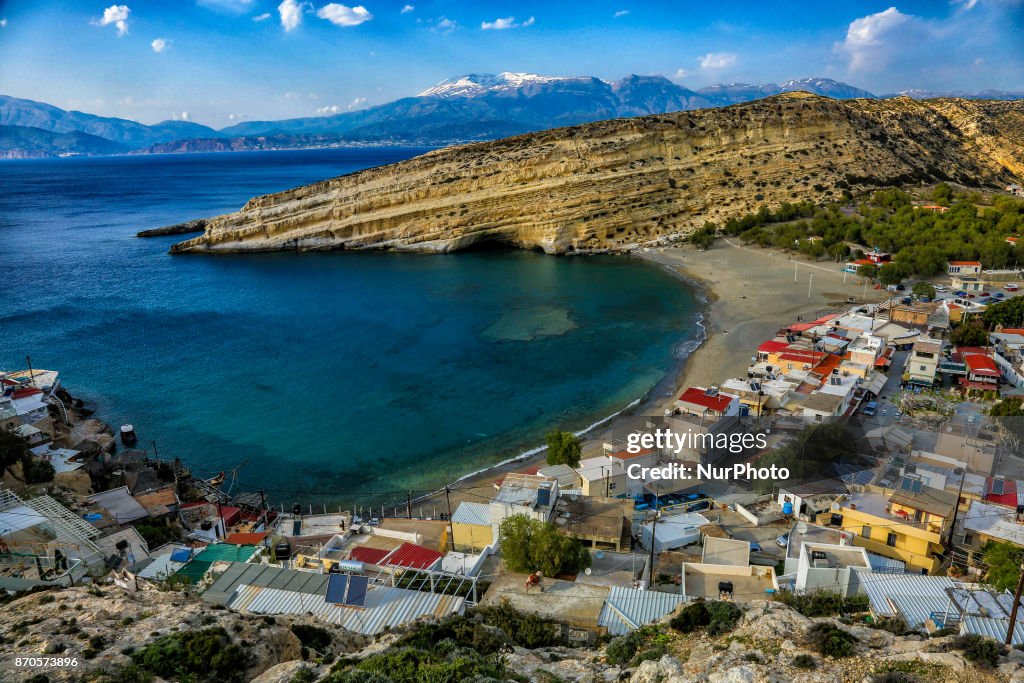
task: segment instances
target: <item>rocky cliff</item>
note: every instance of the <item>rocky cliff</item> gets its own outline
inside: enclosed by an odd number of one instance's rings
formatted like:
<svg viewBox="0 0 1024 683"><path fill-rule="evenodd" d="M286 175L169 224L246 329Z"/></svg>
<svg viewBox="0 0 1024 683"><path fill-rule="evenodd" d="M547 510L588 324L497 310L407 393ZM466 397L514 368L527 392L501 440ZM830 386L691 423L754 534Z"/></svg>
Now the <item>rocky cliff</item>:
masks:
<svg viewBox="0 0 1024 683"><path fill-rule="evenodd" d="M556 253L626 249L689 233L707 221L719 222L748 213L763 203L834 200L847 190L950 179L969 185L1001 184L1024 175L1024 102L896 99L839 101L797 92L724 108L606 121L436 151L405 161L250 200L240 211L208 221L204 234L174 246L172 253L352 249L451 251L489 242Z"/></svg>

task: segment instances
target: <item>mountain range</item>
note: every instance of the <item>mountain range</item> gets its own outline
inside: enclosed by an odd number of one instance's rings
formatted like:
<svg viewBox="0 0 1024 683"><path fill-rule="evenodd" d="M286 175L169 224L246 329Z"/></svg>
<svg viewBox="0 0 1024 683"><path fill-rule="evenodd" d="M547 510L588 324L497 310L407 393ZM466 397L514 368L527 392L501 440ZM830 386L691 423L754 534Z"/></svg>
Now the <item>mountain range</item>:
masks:
<svg viewBox="0 0 1024 683"><path fill-rule="evenodd" d="M495 139L544 129L603 120L723 106L755 100L787 92L804 91L836 99L877 98L872 93L829 78L810 78L757 85L732 83L691 90L664 77L630 75L613 83L592 77L554 77L525 73L506 72L499 74L471 74L443 81L415 96L360 110L331 115L270 121L248 121L219 130L187 121L164 121L154 125L66 110L36 101L0 95L0 125L6 127L0 137L0 159L80 154L159 153L343 146L361 144L395 144L439 146L455 143ZM955 93L962 98L1024 99L1024 93L986 91L978 94ZM938 96L943 93L908 91L898 94L917 98ZM66 137L75 132L85 136Z"/></svg>

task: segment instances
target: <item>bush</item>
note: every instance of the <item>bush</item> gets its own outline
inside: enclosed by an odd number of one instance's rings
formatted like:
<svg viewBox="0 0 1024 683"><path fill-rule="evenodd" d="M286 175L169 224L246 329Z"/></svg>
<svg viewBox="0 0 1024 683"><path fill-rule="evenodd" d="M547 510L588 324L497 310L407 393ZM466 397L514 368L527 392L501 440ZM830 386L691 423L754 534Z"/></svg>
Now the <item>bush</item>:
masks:
<svg viewBox="0 0 1024 683"><path fill-rule="evenodd" d="M816 624L808 630L809 639L821 655L836 658L847 657L854 654L857 638L848 632L830 623L825 622Z"/></svg>
<svg viewBox="0 0 1024 683"><path fill-rule="evenodd" d="M707 627L711 622L711 616L709 611L703 600L697 600L686 605L670 622L670 626L674 629L683 633L690 633L700 628Z"/></svg>
<svg viewBox="0 0 1024 683"><path fill-rule="evenodd" d="M993 639L974 634L967 634L957 637L950 645L951 649L961 650L966 659L978 665L991 668L996 666L1000 657L1004 652L1004 646Z"/></svg>
<svg viewBox="0 0 1024 683"><path fill-rule="evenodd" d="M635 655L638 645L633 637L632 633L627 635L614 638L606 648L606 653L609 663L613 665L620 665L628 663Z"/></svg>
<svg viewBox="0 0 1024 683"><path fill-rule="evenodd" d="M956 635L959 633L958 629L948 627L944 627L935 631L931 633L929 637L934 638Z"/></svg>
<svg viewBox="0 0 1024 683"><path fill-rule="evenodd" d="M51 463L39 460L32 460L25 472L25 479L27 484L35 484L53 481L55 474L55 468Z"/></svg>
<svg viewBox="0 0 1024 683"><path fill-rule="evenodd" d="M292 633L296 635L304 647L307 647L322 653L327 652L332 642L332 637L330 632L323 628L317 626L300 624L292 624L291 629Z"/></svg>
<svg viewBox="0 0 1024 683"><path fill-rule="evenodd" d="M224 628L216 627L197 631L187 631L160 637L131 655L134 662L143 671L171 680L177 680L187 677L197 681L233 683L242 681L249 661L249 656L240 646L232 643Z"/></svg>
<svg viewBox="0 0 1024 683"><path fill-rule="evenodd" d="M710 635L721 635L733 630L743 614L742 610L733 603L722 601L712 601L705 604L710 617L710 622L707 630Z"/></svg>
<svg viewBox="0 0 1024 683"><path fill-rule="evenodd" d="M485 623L500 629L517 645L530 649L561 644L561 633L559 628L552 622L541 617L534 613L524 613L517 610L504 598L498 605L478 607L476 613L481 615Z"/></svg>
<svg viewBox="0 0 1024 683"><path fill-rule="evenodd" d="M919 679L915 676L909 673L901 671L892 670L874 674L870 680L870 683L918 683Z"/></svg>
<svg viewBox="0 0 1024 683"><path fill-rule="evenodd" d="M817 666L817 662L813 656L804 653L798 655L793 659L792 664L794 667L802 669L815 669Z"/></svg>
<svg viewBox="0 0 1024 683"><path fill-rule="evenodd" d="M837 616L844 613L861 612L867 610L869 604L867 595L859 595L845 598L838 593L826 591L819 591L803 594L797 594L787 591L776 593L775 599L794 609L803 615L809 617Z"/></svg>

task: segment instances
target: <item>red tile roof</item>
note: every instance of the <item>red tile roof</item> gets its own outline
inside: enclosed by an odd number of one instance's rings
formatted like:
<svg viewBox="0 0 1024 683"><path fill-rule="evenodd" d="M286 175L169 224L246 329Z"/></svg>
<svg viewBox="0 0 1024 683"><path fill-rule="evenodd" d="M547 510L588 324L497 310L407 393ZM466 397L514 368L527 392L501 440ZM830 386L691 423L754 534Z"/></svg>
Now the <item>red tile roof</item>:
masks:
<svg viewBox="0 0 1024 683"><path fill-rule="evenodd" d="M783 350L788 347L788 342L782 341L770 340L764 342L758 346L757 350L760 352L771 353L777 352Z"/></svg>
<svg viewBox="0 0 1024 683"><path fill-rule="evenodd" d="M973 261L949 261L948 264L952 266L975 266L979 267L982 265L981 262Z"/></svg>
<svg viewBox="0 0 1024 683"><path fill-rule="evenodd" d="M391 553L384 561L387 565L413 568L418 569L425 569L432 566L442 557L442 553L413 543L405 542Z"/></svg>
<svg viewBox="0 0 1024 683"><path fill-rule="evenodd" d="M688 403L701 406L707 409L722 413L727 409L732 400L732 396L721 394L714 396L708 396L705 389L697 387L690 387L680 395L679 400Z"/></svg>
<svg viewBox="0 0 1024 683"><path fill-rule="evenodd" d="M809 323L796 323L788 326L786 329L797 332L803 332L811 329L818 326L818 323L811 322Z"/></svg>
<svg viewBox="0 0 1024 683"><path fill-rule="evenodd" d="M991 493L992 487L995 477L986 477L986 491L985 500L991 502L1010 507L1016 507L1018 503L1017 489L1016 482L1011 479L1004 479L1003 493L999 495Z"/></svg>
<svg viewBox="0 0 1024 683"><path fill-rule="evenodd" d="M362 546L356 546L350 551L348 559L376 565L380 563L390 552L384 549Z"/></svg>
<svg viewBox="0 0 1024 683"><path fill-rule="evenodd" d="M986 355L976 354L965 354L963 358L970 372L978 374L999 376L999 371L993 359Z"/></svg>
<svg viewBox="0 0 1024 683"><path fill-rule="evenodd" d="M257 533L234 533L228 534L224 541L226 543L238 545L259 545L265 538L268 534L265 532L261 532Z"/></svg>

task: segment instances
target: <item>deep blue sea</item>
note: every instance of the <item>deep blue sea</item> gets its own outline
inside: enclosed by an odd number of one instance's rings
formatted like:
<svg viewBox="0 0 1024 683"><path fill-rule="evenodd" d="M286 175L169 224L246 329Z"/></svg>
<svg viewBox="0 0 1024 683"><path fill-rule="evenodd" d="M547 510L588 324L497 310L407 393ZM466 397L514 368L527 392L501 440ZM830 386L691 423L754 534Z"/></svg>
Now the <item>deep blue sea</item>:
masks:
<svg viewBox="0 0 1024 683"><path fill-rule="evenodd" d="M579 429L620 409L650 390L676 363L679 343L693 335L700 308L693 291L659 267L625 257L555 258L538 253L493 251L444 255L345 253L168 256L168 246L183 237L136 239L136 231L234 210L250 197L413 156L424 150L387 148L2 162L0 171L0 369L21 369L30 354L34 367L60 370L64 386L96 407L99 416L115 426L133 422L145 446L156 440L161 457L179 457L201 475L247 463L237 472L240 487L263 486L274 501L359 503L429 489L538 445L551 427Z"/></svg>

